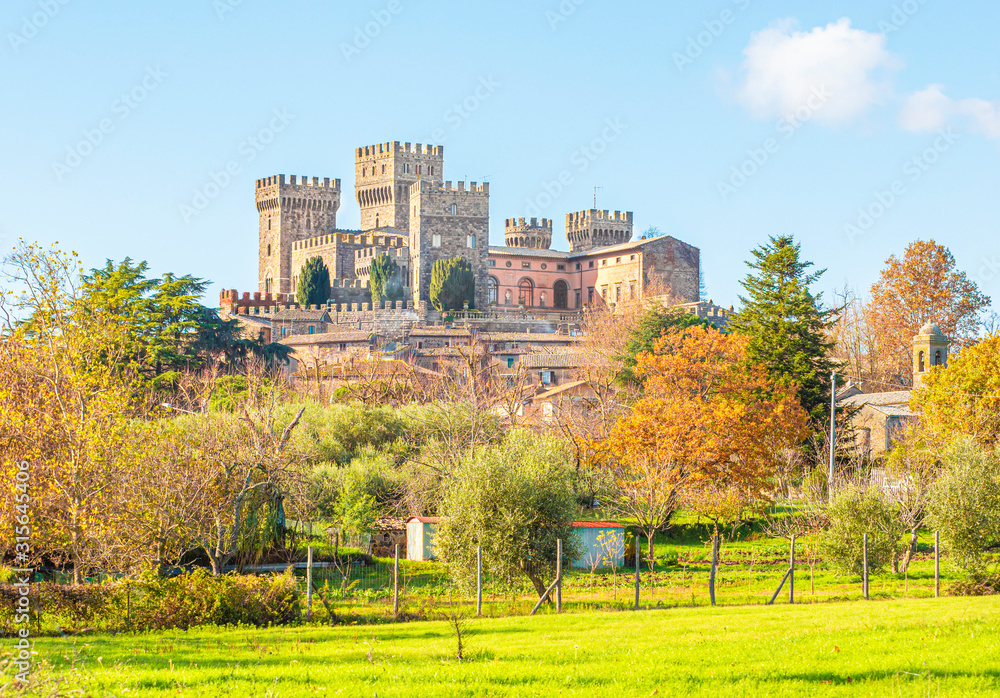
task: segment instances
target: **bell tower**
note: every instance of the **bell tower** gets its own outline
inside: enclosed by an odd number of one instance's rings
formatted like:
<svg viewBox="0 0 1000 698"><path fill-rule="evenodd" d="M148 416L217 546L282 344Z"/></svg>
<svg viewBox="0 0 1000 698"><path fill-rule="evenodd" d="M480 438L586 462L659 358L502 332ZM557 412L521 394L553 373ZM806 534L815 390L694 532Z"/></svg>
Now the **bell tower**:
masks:
<svg viewBox="0 0 1000 698"><path fill-rule="evenodd" d="M947 367L949 342L937 325L929 322L922 327L918 335L913 338L913 386L918 389L923 383L924 377L933 369L938 366Z"/></svg>

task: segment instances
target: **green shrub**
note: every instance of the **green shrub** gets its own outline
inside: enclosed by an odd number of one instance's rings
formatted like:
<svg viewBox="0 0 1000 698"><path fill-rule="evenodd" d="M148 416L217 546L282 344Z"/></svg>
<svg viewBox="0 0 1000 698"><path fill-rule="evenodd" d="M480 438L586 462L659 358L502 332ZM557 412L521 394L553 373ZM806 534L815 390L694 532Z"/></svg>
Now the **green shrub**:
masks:
<svg viewBox="0 0 1000 698"><path fill-rule="evenodd" d="M950 586L948 590L949 594L955 596L987 596L1000 595L1000 573L986 576L976 575L966 580L959 581Z"/></svg>
<svg viewBox="0 0 1000 698"><path fill-rule="evenodd" d="M861 574L863 570L863 535L868 533L868 564L870 573L877 573L889 565L900 548L900 538L905 532L896 509L879 489L873 486L863 487L851 485L838 494L828 510L829 524L821 539L822 554L836 571L845 574Z"/></svg>

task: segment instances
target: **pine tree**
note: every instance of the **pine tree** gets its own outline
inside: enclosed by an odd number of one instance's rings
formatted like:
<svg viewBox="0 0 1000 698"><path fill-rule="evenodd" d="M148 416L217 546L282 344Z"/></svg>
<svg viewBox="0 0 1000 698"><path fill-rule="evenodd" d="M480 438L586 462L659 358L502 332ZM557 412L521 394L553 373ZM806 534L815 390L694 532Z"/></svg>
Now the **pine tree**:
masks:
<svg viewBox="0 0 1000 698"><path fill-rule="evenodd" d="M827 339L836 311L822 309L822 294L812 295L810 288L826 271L806 273L813 263L800 260L800 247L791 236L770 237L769 243L753 251L753 260L746 262L752 271L742 282L747 296L740 296L742 308L729 325L729 330L749 336L748 356L754 361L766 367L772 378L797 384L799 399L811 418L821 420L829 416L830 375L838 365L829 357L835 343Z"/></svg>
<svg viewBox="0 0 1000 698"><path fill-rule="evenodd" d="M386 301L396 301L403 300L402 285L399 275L399 268L395 261L386 254L379 254L372 262L370 269L370 285L372 302L377 304Z"/></svg>
<svg viewBox="0 0 1000 698"><path fill-rule="evenodd" d="M439 311L460 310L467 300L470 309L474 307L475 277L470 263L461 256L449 259L436 261L433 266L430 288L430 300L433 306Z"/></svg>
<svg viewBox="0 0 1000 698"><path fill-rule="evenodd" d="M296 297L298 304L304 306L326 304L330 298L330 272L320 257L309 258L303 266L300 273Z"/></svg>

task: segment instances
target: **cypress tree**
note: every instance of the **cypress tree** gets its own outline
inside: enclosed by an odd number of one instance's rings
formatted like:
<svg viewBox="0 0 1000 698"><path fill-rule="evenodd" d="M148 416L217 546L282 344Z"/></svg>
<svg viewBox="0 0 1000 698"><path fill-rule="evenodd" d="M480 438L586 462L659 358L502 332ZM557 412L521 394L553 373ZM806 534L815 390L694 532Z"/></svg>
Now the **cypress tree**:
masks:
<svg viewBox="0 0 1000 698"><path fill-rule="evenodd" d="M402 287L401 281L398 277L399 273L399 268L395 261L386 254L380 254L372 262L370 269L370 288L373 303L380 303L384 301L396 301L403 300Z"/></svg>
<svg viewBox="0 0 1000 698"><path fill-rule="evenodd" d="M459 310L463 308L464 302L468 301L470 309L474 307L475 277L470 263L461 257L435 261L433 267L430 288L430 301L438 311Z"/></svg>
<svg viewBox="0 0 1000 698"><path fill-rule="evenodd" d="M746 294L739 297L743 308L729 324L730 331L742 333L750 337L748 352L750 359L766 367L772 378L797 384L800 402L814 420L829 418L830 373L838 366L829 356L836 343L828 339L828 330L833 324L836 311L822 309L822 294L813 294L809 289L826 271L807 272L813 263L800 260L800 247L791 236L772 237L769 241L752 252L753 258L746 264L753 271L741 282Z"/></svg>
<svg viewBox="0 0 1000 698"><path fill-rule="evenodd" d="M320 256L309 259L303 266L300 273L296 297L298 304L302 306L307 306L325 304L329 301L331 288L329 271Z"/></svg>

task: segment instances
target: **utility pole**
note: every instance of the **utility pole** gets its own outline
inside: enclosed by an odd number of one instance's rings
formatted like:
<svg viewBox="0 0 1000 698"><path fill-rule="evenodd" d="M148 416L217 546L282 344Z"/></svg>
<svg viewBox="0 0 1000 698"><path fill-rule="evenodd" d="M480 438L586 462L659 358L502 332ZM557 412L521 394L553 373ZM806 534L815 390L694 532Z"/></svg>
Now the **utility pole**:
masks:
<svg viewBox="0 0 1000 698"><path fill-rule="evenodd" d="M833 370L831 378L831 394L830 437L829 465L828 482L828 494L829 500L832 504L834 494L835 470L836 425L836 388L837 372Z"/></svg>

